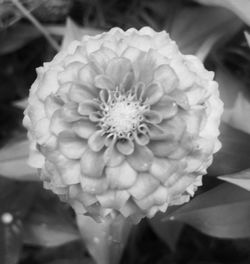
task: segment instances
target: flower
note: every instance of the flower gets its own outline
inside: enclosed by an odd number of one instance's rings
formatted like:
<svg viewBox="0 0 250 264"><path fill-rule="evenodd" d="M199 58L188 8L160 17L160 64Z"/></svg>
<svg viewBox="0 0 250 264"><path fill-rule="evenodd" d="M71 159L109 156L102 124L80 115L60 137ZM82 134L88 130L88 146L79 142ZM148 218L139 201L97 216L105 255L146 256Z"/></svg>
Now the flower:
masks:
<svg viewBox="0 0 250 264"><path fill-rule="evenodd" d="M165 212L168 206L184 203L193 195L212 160L212 156L221 146L217 138L219 134L218 128L222 111L222 103L219 98L218 85L213 79L214 74L205 69L199 59L194 56L181 54L177 46L165 31L158 33L146 26L140 30L132 29L125 31L115 27L108 32L91 37L85 35L81 41L74 41L66 49L59 52L52 61L37 69L38 76L30 89L29 104L25 111L24 124L27 128L30 141L30 165L39 169L45 188L50 189L72 205L76 212L89 215L98 220L120 214L137 222L144 216L153 217L157 211Z"/></svg>

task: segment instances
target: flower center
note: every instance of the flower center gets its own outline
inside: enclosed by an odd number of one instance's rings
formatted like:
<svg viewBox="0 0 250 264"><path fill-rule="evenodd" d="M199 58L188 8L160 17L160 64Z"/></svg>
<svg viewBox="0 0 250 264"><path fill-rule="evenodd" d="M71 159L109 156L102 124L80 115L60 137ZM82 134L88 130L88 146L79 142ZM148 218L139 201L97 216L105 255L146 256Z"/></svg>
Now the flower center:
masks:
<svg viewBox="0 0 250 264"><path fill-rule="evenodd" d="M133 133L138 127L140 125L144 118L143 114L147 108L147 106L143 104L133 96L131 94L125 95L119 91L115 91L112 95L112 99L108 102L106 104L103 108L103 117L102 126L106 133L110 133L115 135L119 138L127 137L131 137Z"/></svg>
<svg viewBox="0 0 250 264"><path fill-rule="evenodd" d="M122 102L116 102L115 104L111 105L107 115L106 124L114 128L115 131L119 133L123 133L121 132L127 133L132 130L135 129L139 122L142 118L138 110L138 103L134 102L129 102L126 101Z"/></svg>

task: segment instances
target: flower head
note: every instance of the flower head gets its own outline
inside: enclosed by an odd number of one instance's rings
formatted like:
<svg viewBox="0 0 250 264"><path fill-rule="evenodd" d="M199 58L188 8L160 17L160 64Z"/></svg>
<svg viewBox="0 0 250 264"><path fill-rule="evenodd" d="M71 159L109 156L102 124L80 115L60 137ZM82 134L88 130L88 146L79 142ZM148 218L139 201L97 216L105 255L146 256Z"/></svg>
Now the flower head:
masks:
<svg viewBox="0 0 250 264"><path fill-rule="evenodd" d="M181 54L177 46L164 31L159 34L146 26L140 30L130 29L126 31L116 28L94 37L85 36L82 40L72 42L67 49L58 53L53 60L37 70L38 76L30 91L29 104L25 112L24 124L28 129L28 134L31 143L30 164L39 169L45 188L50 189L71 204L77 212L87 214L97 219L113 216L119 214L137 221L146 216L151 217L158 211L165 211L169 205L179 204L187 201L201 183L201 178L212 161L212 155L221 147L217 138L219 133L218 127L222 109L222 103L219 98L217 84L213 79L213 73L207 71L195 56Z"/></svg>

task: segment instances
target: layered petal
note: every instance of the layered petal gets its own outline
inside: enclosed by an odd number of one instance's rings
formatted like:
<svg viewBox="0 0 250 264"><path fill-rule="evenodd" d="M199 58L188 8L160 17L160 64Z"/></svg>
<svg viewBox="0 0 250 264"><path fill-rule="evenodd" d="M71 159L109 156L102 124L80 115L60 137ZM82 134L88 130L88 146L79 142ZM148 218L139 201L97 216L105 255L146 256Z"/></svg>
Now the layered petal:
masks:
<svg viewBox="0 0 250 264"><path fill-rule="evenodd" d="M112 189L126 189L132 186L136 180L137 176L137 172L130 166L128 162L124 161L122 164L116 167L107 167L106 170L106 174L109 184Z"/></svg>
<svg viewBox="0 0 250 264"><path fill-rule="evenodd" d="M80 164L81 166L81 170L82 174L87 176L89 177L98 178L102 176L105 165L103 154L102 152L95 152L88 148L84 153L81 158Z"/></svg>

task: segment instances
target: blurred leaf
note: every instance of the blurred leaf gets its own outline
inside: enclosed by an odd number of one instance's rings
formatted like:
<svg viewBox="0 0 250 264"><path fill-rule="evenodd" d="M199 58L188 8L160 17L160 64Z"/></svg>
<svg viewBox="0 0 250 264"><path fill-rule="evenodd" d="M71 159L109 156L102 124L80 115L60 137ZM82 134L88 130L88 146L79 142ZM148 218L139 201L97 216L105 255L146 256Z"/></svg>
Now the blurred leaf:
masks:
<svg viewBox="0 0 250 264"><path fill-rule="evenodd" d="M16 106L16 107L24 110L28 105L28 98L24 98L13 102L13 105Z"/></svg>
<svg viewBox="0 0 250 264"><path fill-rule="evenodd" d="M0 103L0 153L2 145L6 144L6 142L12 138L17 136L17 134L20 134L24 132L24 129L21 123L22 123L23 115L23 111L14 107L9 105L5 105ZM1 93L0 96L1 98ZM1 165L0 168L1 170Z"/></svg>
<svg viewBox="0 0 250 264"><path fill-rule="evenodd" d="M66 17L67 17L72 6L74 2L75 1L67 0L61 0L53 1L43 0L41 4L41 0L33 0L32 2L34 1L39 3L40 1L40 6L32 12L35 17L41 22L43 23L47 23L58 22L56 23L64 22Z"/></svg>
<svg viewBox="0 0 250 264"><path fill-rule="evenodd" d="M208 170L208 174L212 176L216 176L235 173L249 168L250 160L250 135L232 127L224 123L222 123L220 127L221 134L219 138L222 144L222 148L214 156L214 160L212 164Z"/></svg>
<svg viewBox="0 0 250 264"><path fill-rule="evenodd" d="M32 209L30 215L25 219L24 226L24 233L23 231L24 242L29 244L48 247L53 247L61 245L75 240L80 239L80 236L68 207L58 199L56 195L52 194L50 191L46 191L41 188L40 193L35 205Z"/></svg>
<svg viewBox="0 0 250 264"><path fill-rule="evenodd" d="M214 5L226 8L230 10L236 14L238 16L247 24L250 26L250 15L249 17L250 11L250 1L248 0L195 0L198 2L205 5Z"/></svg>
<svg viewBox="0 0 250 264"><path fill-rule="evenodd" d="M135 16L140 18L144 20L143 21L147 22L147 25L153 28L154 30L158 31L161 29L158 25L164 24L169 25L171 25L173 19L176 14L181 6L181 4L179 0L172 1L158 0L159 1L143 0L145 1L140 1L141 3L140 4L141 10L138 10L138 8L133 10L135 12ZM146 14L149 19L144 19ZM137 11L140 14L136 14ZM141 14L141 17L138 15ZM142 15L145 14L144 16ZM161 22L164 21L163 23Z"/></svg>
<svg viewBox="0 0 250 264"><path fill-rule="evenodd" d="M222 66L217 67L216 72L215 78L219 85L220 95L225 107L223 115L222 120L235 128L243 131L250 134L250 123L245 121L249 119L250 113L250 94L248 90L249 84L249 72L250 50L247 45L243 31L241 31L231 39L223 44L215 53L216 59Z"/></svg>
<svg viewBox="0 0 250 264"><path fill-rule="evenodd" d="M60 36L64 36L66 28L66 26L64 25L55 24L51 24L49 25L44 25L44 26L49 33L53 35Z"/></svg>
<svg viewBox="0 0 250 264"><path fill-rule="evenodd" d="M30 182L23 182L11 180L1 177L0 178L0 213L7 212L13 213L13 214L19 216L17 217L23 218L26 214L28 210L33 202L33 198L32 198L35 194L37 190L37 184Z"/></svg>
<svg viewBox="0 0 250 264"><path fill-rule="evenodd" d="M27 96L31 85L35 81L36 75L35 68L41 66L44 61L48 61L52 59L55 54L44 38L40 37L33 40L28 43L23 47L9 54L2 55L0 59L0 80L1 84L0 95L0 102L4 102L9 109L11 109L10 105L13 101ZM21 119L23 119L23 112L19 110L21 114ZM10 94L6 99L5 96L6 92Z"/></svg>
<svg viewBox="0 0 250 264"><path fill-rule="evenodd" d="M23 238L25 243L38 246L51 247L57 246L76 240L81 239L76 229L71 226L66 222L59 218L55 215L45 215L38 212L33 212L32 214L25 223L24 229L24 233Z"/></svg>
<svg viewBox="0 0 250 264"><path fill-rule="evenodd" d="M94 264L94 262L88 258L87 257L85 261L84 259L84 263L83 260L79 260L65 259L61 259L53 261L46 263L47 264Z"/></svg>
<svg viewBox="0 0 250 264"><path fill-rule="evenodd" d="M66 28L65 30L61 48L62 50L68 47L69 44L74 40L80 40L82 35L81 28L69 18L66 21Z"/></svg>
<svg viewBox="0 0 250 264"><path fill-rule="evenodd" d="M19 23L7 29L0 31L0 55L7 54L13 52L18 49L22 48L24 46L30 41L34 39L39 37L41 34L36 28L28 24L23 24Z"/></svg>
<svg viewBox="0 0 250 264"><path fill-rule="evenodd" d="M209 235L221 238L243 238L250 237L250 192L231 184L225 183L196 197L188 203L178 209L164 220L177 220L188 224Z"/></svg>
<svg viewBox="0 0 250 264"><path fill-rule="evenodd" d="M226 80L226 87L219 87L226 91L231 89L238 90L242 90L250 99L250 74L249 76L250 68L250 49L247 43L244 33L245 26L238 30L235 34L229 38L221 40L215 48L210 59L211 65L213 68L216 64L216 79L219 71L224 75L223 85Z"/></svg>
<svg viewBox="0 0 250 264"><path fill-rule="evenodd" d="M38 181L40 180L35 169L28 166L27 161L29 153L29 143L27 139L17 142L12 142L0 149L0 174L6 177L21 180L33 180Z"/></svg>
<svg viewBox="0 0 250 264"><path fill-rule="evenodd" d="M242 171L238 173L232 174L227 175L218 177L220 179L236 185L240 186L240 187L245 189L249 191L250 191L250 169L249 169Z"/></svg>
<svg viewBox="0 0 250 264"><path fill-rule="evenodd" d="M246 133L250 134L250 124L249 120L250 114L250 102L243 93L244 92L239 92L232 108L230 109L226 109L223 115L223 120L229 124L233 127L242 131Z"/></svg>
<svg viewBox="0 0 250 264"><path fill-rule="evenodd" d="M172 27L168 29L172 38L176 41L179 47L183 53L187 54L191 53L193 54L197 52L202 45L202 49L212 48L213 44L220 38L233 34L238 29L241 27L242 23L233 13L222 8L205 7L201 7L190 7L184 8L178 12L173 22Z"/></svg>
<svg viewBox="0 0 250 264"><path fill-rule="evenodd" d="M65 244L53 247L43 247L39 249L40 250L33 252L35 253L31 258L29 255L25 258L22 258L22 263L31 263L31 262L35 264L65 264L63 263L70 264L94 264L94 262L89 255L82 241L78 240L77 241L73 241ZM25 245L25 248L30 248L29 245Z"/></svg>
<svg viewBox="0 0 250 264"><path fill-rule="evenodd" d="M245 36L248 44L250 48L250 34L247 32L245 32Z"/></svg>
<svg viewBox="0 0 250 264"><path fill-rule="evenodd" d="M165 242L167 246L169 246L172 251L175 251L176 247L178 241L183 228L183 223L175 221L170 221L166 222L165 220L163 223L162 219L167 215L159 212L156 216L149 220L150 225L158 236L160 238Z"/></svg>
<svg viewBox="0 0 250 264"><path fill-rule="evenodd" d="M1 1L0 16L0 28L6 28L12 25L20 20L23 16L19 9L17 9L12 0L4 0L6 1ZM25 8L30 12L33 11L43 3L41 2L49 1L47 0L36 0L30 1L20 0L21 4L25 4Z"/></svg>
<svg viewBox="0 0 250 264"><path fill-rule="evenodd" d="M220 97L224 104L224 106L223 121L227 121L227 111L231 111L235 104L238 94L245 89L245 86L243 82L242 82L226 69L226 68L222 67L218 67L216 70L215 80L217 81L219 85Z"/></svg>
<svg viewBox="0 0 250 264"><path fill-rule="evenodd" d="M13 100L14 99L16 95L15 92L17 92L13 88L14 85L13 78L12 79L8 78L9 77L2 73L5 69L2 68L3 66L7 68L8 67L5 63L5 65L0 65L0 81L1 85L0 94L0 100L1 108L6 108L5 104L4 106L3 104ZM2 64L3 61L1 56L0 63ZM9 111L10 113L12 109L8 109Z"/></svg>
<svg viewBox="0 0 250 264"><path fill-rule="evenodd" d="M0 263L7 264L12 264L17 263L22 245L22 221L27 214L33 202L33 199L36 193L36 187L31 183L27 182L23 183L15 181L5 179L0 176Z"/></svg>
<svg viewBox="0 0 250 264"><path fill-rule="evenodd" d="M22 237L21 224L19 220L19 223L3 224L1 222L0 229L0 263L3 264L14 264L18 263L22 245Z"/></svg>
<svg viewBox="0 0 250 264"><path fill-rule="evenodd" d="M62 48L60 49L64 49L74 40L81 40L84 35L95 35L101 33L101 31L97 29L92 28L83 28L77 25L72 19L68 18L66 22L66 27L62 43Z"/></svg>
<svg viewBox="0 0 250 264"><path fill-rule="evenodd" d="M215 79L219 84L220 96L224 104L225 109L222 118L223 121L229 124L233 127L242 131L250 134L250 122L245 121L249 119L250 113L250 103L249 99L246 95L246 86L244 82L228 71L224 67L219 67L216 71L216 75Z"/></svg>

